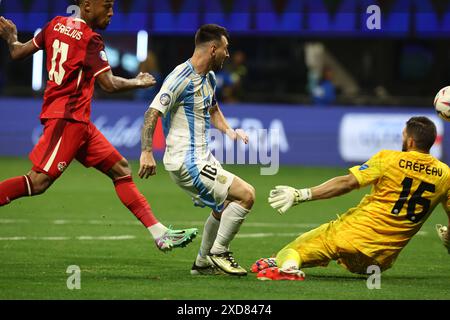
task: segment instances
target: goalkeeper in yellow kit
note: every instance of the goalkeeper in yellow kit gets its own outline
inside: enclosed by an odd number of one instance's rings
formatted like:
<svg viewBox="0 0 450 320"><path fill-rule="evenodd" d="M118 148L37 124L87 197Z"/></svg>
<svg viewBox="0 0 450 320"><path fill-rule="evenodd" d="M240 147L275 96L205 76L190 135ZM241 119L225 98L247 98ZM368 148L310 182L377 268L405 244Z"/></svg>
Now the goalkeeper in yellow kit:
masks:
<svg viewBox="0 0 450 320"><path fill-rule="evenodd" d="M403 131L403 151L382 150L362 165L350 168L348 175L334 178L316 187L298 190L287 186L278 186L270 192L269 201L270 205L281 213L285 213L291 207L305 201L326 199L342 195L358 188L372 185L371 193L365 196L357 207L349 210L337 219L301 235L282 249L275 258L260 259L252 267L252 271L258 272L258 280L304 280L304 274L299 267L326 266L331 260L335 260L351 272L366 275L368 266L377 265L383 271L391 267L401 251L421 227L436 206L441 202L450 218L450 170L448 166L430 155L429 151L436 139L436 126L427 117L414 117L408 120ZM445 246L449 249L449 235L446 227L439 226L438 233Z"/></svg>

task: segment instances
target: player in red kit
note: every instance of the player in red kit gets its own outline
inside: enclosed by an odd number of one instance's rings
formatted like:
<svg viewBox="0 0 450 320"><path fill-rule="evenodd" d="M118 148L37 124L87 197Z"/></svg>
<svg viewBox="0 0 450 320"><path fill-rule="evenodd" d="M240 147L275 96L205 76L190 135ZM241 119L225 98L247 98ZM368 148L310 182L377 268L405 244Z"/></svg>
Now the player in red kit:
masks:
<svg viewBox="0 0 450 320"><path fill-rule="evenodd" d="M0 182L0 206L6 205L17 198L42 194L64 171L74 158L87 167L94 167L110 177L113 181L117 195L125 206L134 214L151 233L158 248L165 251L184 246L196 236L197 228L174 230L167 228L156 219L147 201L135 186L127 160L112 146L90 120L91 102L96 81L104 91L111 92L149 87L155 84L154 78L149 73L140 73L135 79L126 79L114 76L108 62L102 37L94 29L105 29L109 24L113 15L114 0L79 0L78 4L80 8L80 18L64 17L58 16L45 25L41 32L28 42L22 43L17 40L17 29L12 21L0 16L0 37L7 41L12 59L21 59L29 56L40 50L45 50L47 58L46 65L48 77L40 119L44 127L42 136L30 154L33 167L28 174Z"/></svg>

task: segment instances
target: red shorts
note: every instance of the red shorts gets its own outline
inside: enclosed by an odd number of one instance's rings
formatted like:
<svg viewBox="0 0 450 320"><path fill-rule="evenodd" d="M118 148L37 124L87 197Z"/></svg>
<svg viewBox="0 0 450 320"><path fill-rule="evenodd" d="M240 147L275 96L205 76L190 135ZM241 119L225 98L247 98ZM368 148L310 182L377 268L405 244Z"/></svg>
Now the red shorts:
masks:
<svg viewBox="0 0 450 320"><path fill-rule="evenodd" d="M112 166L123 158L120 154L95 126L92 122L87 123L77 122L64 119L49 119L45 121L43 134L29 156L33 164L33 170L47 175L56 180L61 175L71 162L75 158L86 167L94 167L106 173Z"/></svg>

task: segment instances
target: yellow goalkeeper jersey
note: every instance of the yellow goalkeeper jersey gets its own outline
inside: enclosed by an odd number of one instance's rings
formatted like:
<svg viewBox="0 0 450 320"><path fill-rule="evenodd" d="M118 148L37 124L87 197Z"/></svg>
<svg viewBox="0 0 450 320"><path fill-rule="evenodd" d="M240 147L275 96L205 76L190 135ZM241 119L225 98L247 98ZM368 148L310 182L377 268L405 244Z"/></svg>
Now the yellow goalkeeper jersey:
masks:
<svg viewBox="0 0 450 320"><path fill-rule="evenodd" d="M442 201L448 206L450 202L450 183L448 166L435 158L431 155L413 151L407 152L384 150L375 155L363 165L350 168L349 170L357 179L361 187L372 184L371 193L365 196L356 208L351 209L340 218L339 224L344 238L360 251L369 256L376 258L399 252L418 231L436 206Z"/></svg>

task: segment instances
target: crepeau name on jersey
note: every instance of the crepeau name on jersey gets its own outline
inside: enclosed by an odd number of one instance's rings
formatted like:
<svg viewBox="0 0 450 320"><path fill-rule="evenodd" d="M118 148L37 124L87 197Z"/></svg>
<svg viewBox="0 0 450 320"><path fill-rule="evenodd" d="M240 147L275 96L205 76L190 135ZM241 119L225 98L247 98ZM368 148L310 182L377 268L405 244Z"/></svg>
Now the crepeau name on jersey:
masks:
<svg viewBox="0 0 450 320"><path fill-rule="evenodd" d="M428 175L437 176L441 177L443 173L442 168L431 167L427 165L422 164L415 162L409 161L402 159L400 159L399 163L399 167L401 168L410 170L421 173L422 172L426 173Z"/></svg>
<svg viewBox="0 0 450 320"><path fill-rule="evenodd" d="M58 23L54 26L53 30L62 34L64 34L74 39L79 40L82 38L83 32L67 26L61 23Z"/></svg>

